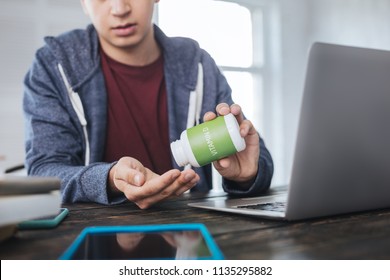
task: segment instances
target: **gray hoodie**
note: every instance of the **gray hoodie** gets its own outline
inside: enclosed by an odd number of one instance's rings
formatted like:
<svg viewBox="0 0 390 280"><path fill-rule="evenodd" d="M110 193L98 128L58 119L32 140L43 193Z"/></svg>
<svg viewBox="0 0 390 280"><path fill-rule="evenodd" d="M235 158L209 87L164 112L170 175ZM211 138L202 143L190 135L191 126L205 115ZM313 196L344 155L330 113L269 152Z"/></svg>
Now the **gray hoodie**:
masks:
<svg viewBox="0 0 390 280"><path fill-rule="evenodd" d="M100 62L98 37L94 26L90 25L84 30L74 30L56 37L45 37L45 46L38 50L32 65L25 78L25 87L23 104L26 126L26 167L29 175L56 176L62 180L61 191L64 202L75 202L90 201L105 204L121 203L127 199L123 196L112 200L108 198L106 188L109 169L114 163L102 162L105 146L107 114L107 94ZM187 38L169 38L156 26L154 26L155 37L162 50L164 58L164 72L167 89L170 143L180 138L180 133L191 124L199 123L205 112L214 111L217 104L223 102L232 104L231 89L210 55L200 48L196 42ZM256 180L249 190L243 192L231 181L223 180L223 189L230 193L240 195L254 195L269 188L273 172L272 159L261 138L260 140L260 151L259 170ZM194 190L205 191L211 188L211 165L194 169L202 178ZM172 158L173 167L179 168Z"/></svg>

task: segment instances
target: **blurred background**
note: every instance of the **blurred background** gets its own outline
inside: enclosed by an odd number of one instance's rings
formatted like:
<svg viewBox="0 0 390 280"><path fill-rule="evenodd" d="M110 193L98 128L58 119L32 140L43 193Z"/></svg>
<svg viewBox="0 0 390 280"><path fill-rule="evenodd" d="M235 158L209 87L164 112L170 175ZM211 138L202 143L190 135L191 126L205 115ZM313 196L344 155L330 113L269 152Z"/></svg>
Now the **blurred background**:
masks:
<svg viewBox="0 0 390 280"><path fill-rule="evenodd" d="M203 48L211 54L226 76L232 88L234 101L241 105L247 117L252 120L264 139L273 156L275 164L275 174L272 185L288 184L291 169L303 87L308 50L313 42L317 41L390 50L390 0L180 0L161 0L156 6L154 21L170 36L186 36L197 40ZM0 174L7 167L22 163L24 159L24 128L22 108L23 79L33 59L35 51L43 45L43 36L56 35L74 28L85 28L89 21L82 11L79 0L0 0Z"/></svg>

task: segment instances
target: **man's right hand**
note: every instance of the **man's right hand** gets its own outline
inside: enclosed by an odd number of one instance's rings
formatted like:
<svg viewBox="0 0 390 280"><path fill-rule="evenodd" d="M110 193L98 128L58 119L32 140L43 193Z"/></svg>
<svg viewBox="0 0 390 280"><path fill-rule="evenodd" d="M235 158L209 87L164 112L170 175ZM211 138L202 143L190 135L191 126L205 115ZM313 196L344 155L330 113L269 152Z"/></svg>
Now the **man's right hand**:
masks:
<svg viewBox="0 0 390 280"><path fill-rule="evenodd" d="M112 167L109 173L109 187L111 192L114 193L123 192L127 199L133 202L142 209L148 208L158 202L173 196L178 196L195 186L199 179L199 175L195 173L192 169L182 171L175 169L170 170L160 176L149 169L145 167L136 159L129 157L123 157Z"/></svg>

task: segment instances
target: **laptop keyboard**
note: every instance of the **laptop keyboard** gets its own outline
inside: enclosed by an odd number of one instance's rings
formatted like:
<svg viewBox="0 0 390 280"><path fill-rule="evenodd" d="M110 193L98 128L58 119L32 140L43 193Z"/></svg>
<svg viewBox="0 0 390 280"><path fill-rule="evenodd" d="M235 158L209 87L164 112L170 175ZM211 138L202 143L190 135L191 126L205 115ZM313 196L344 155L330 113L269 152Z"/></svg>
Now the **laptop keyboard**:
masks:
<svg viewBox="0 0 390 280"><path fill-rule="evenodd" d="M286 208L286 202L275 202L271 203L260 203L258 204L242 205L236 207L238 208L253 209L270 211L281 212L285 212Z"/></svg>

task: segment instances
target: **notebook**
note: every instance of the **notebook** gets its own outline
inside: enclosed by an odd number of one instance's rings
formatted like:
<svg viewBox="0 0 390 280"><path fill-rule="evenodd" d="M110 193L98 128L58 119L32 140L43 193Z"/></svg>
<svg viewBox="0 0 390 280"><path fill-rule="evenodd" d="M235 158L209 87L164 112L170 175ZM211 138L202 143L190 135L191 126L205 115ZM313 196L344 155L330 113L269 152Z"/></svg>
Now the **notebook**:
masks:
<svg viewBox="0 0 390 280"><path fill-rule="evenodd" d="M291 220L297 220L385 208L390 207L390 51L372 49L322 43L317 42L312 45L309 55L292 169L289 185L285 194L238 199L218 198L211 200L189 204L190 206L268 218Z"/></svg>
<svg viewBox="0 0 390 280"><path fill-rule="evenodd" d="M5 226L14 225L27 220L34 219L50 215L54 215L58 213L61 205L60 185L61 183L60 179L54 177L22 176L2 175L4 176L0 176L0 231Z"/></svg>

